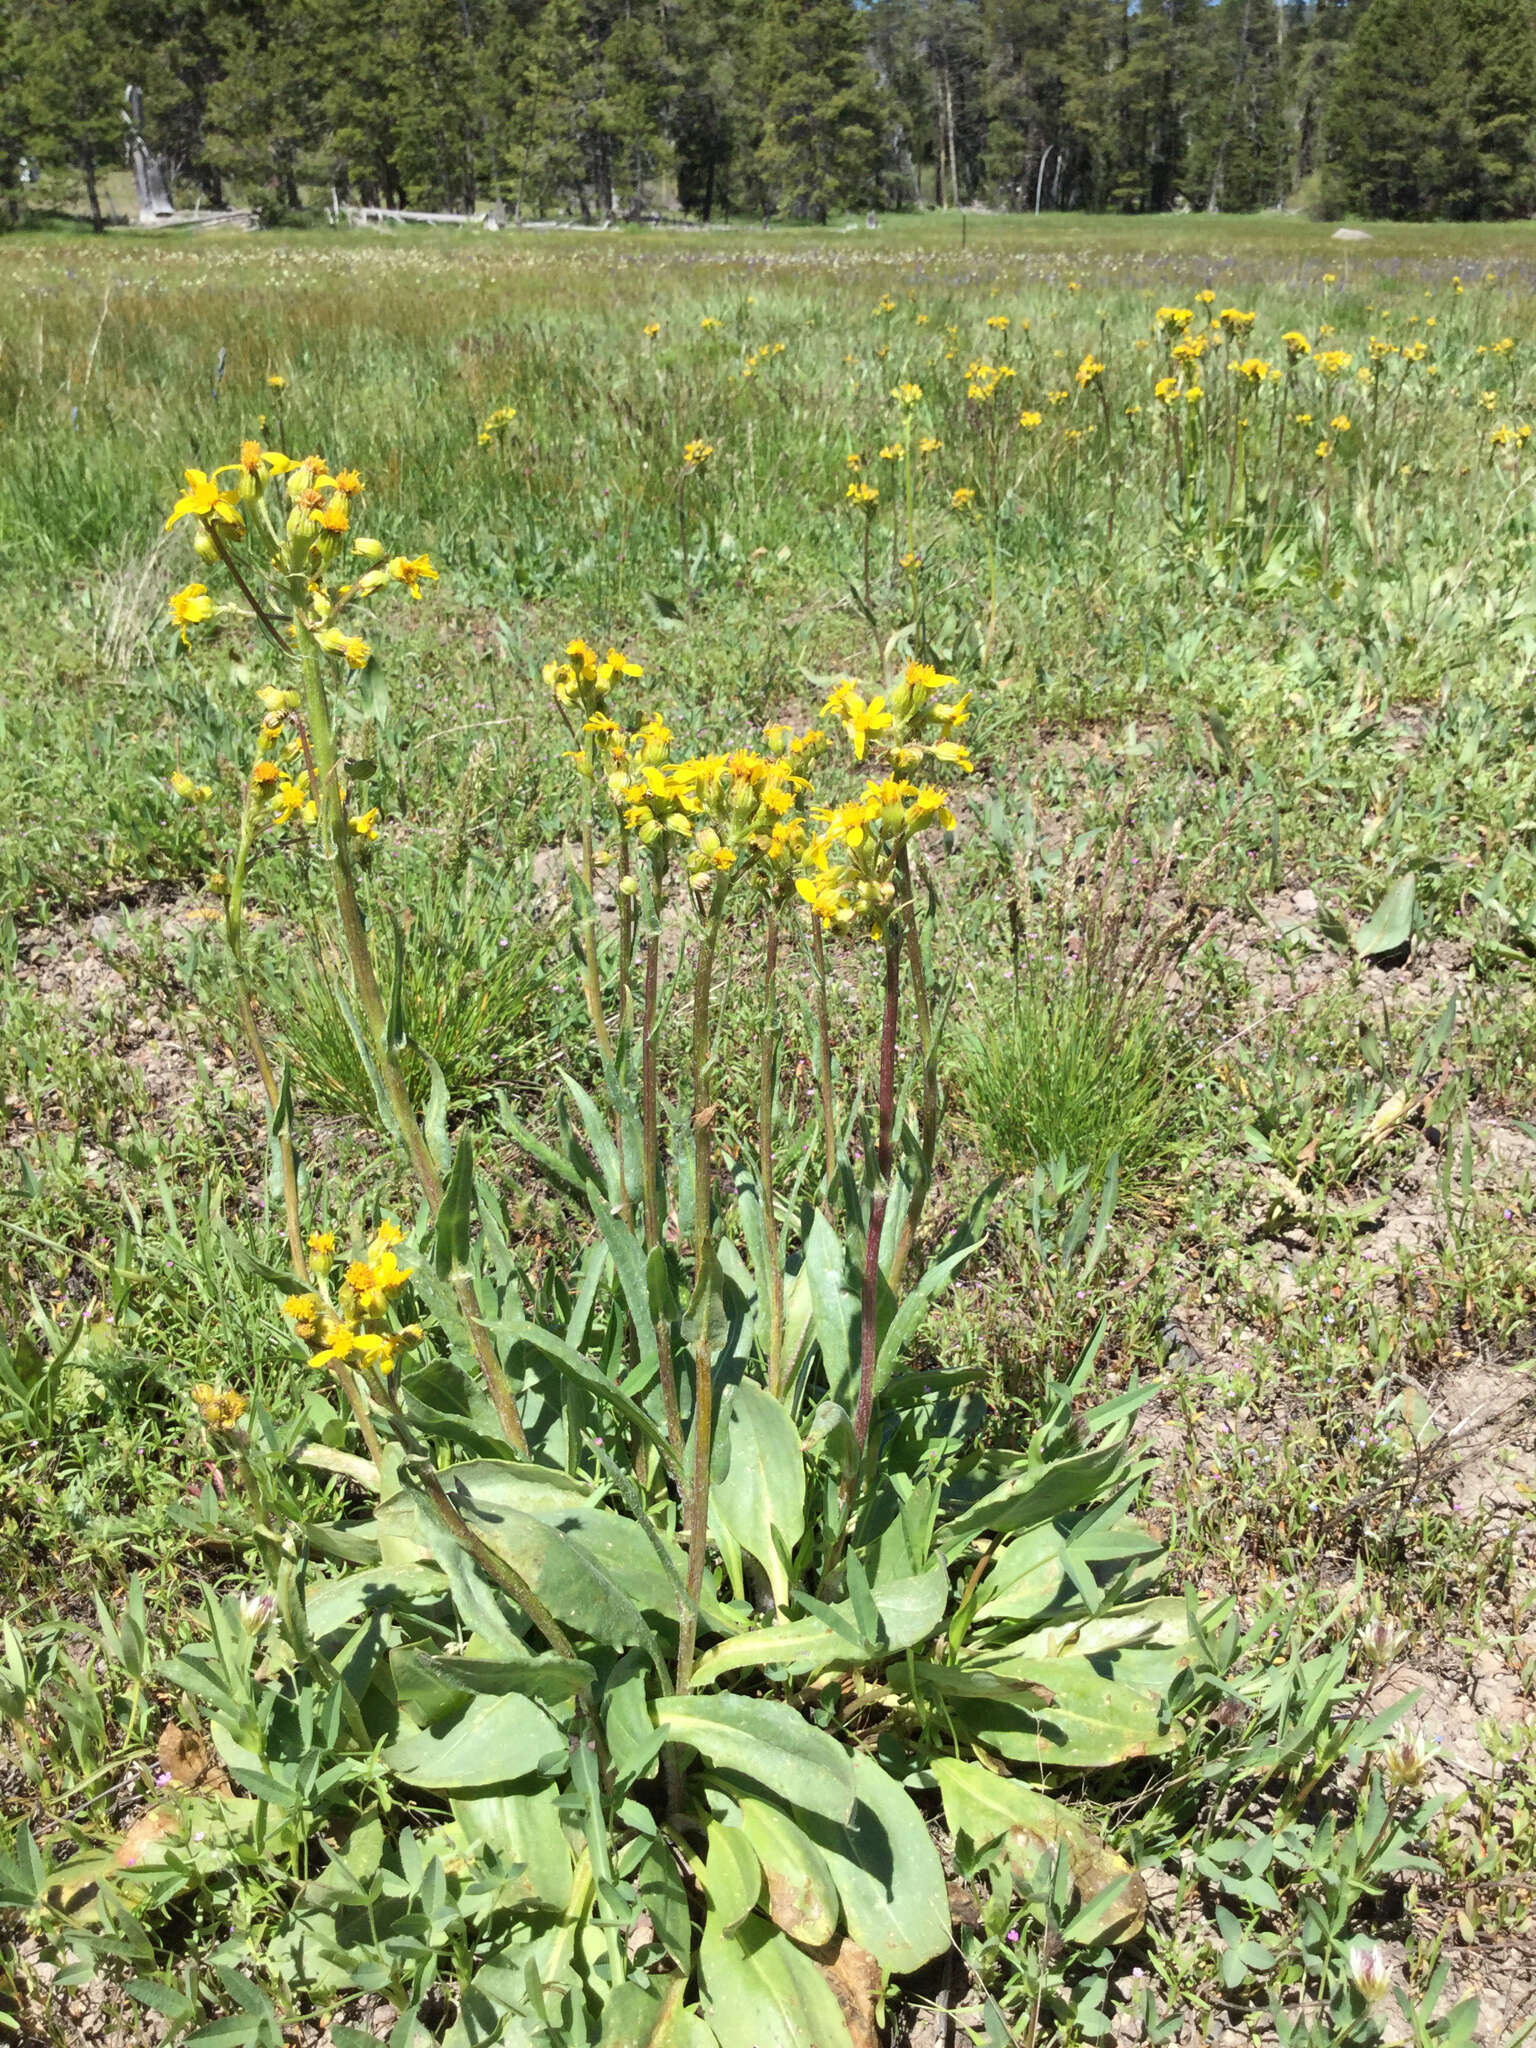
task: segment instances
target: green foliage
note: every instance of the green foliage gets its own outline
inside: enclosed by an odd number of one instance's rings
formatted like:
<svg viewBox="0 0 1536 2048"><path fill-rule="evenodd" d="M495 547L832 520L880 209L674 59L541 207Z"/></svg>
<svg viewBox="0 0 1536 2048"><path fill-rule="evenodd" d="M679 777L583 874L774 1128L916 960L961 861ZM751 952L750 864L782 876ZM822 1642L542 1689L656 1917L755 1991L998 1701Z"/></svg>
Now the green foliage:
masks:
<svg viewBox="0 0 1536 2048"><path fill-rule="evenodd" d="M374 206L600 221L676 206L706 220L728 210L792 222L823 222L836 209L988 203L1019 212L1074 210L1259 212L1322 193L1322 204L1406 218L1520 218L1530 203L1536 76L1530 0L1460 0L1432 12L1422 0L1225 0L1130 7L1117 0L775 0L755 11L734 0L482 0L453 7L422 0L372 0L360 22L331 22L295 0L182 0L166 9L127 0L27 0L11 13L0 71L0 137L11 212L85 199L94 226L106 225L105 177L119 164L123 83L143 89L145 141L164 180L217 206L236 198L268 225L320 220L333 197ZM44 172L41 185L9 184L21 155Z"/></svg>
<svg viewBox="0 0 1536 2048"><path fill-rule="evenodd" d="M1339 69L1330 132L1338 197L1352 211L1394 219L1507 217L1525 210L1536 187L1536 18L1529 0L1459 0L1451 6L1429 6L1421 0L1379 0L1369 9Z"/></svg>

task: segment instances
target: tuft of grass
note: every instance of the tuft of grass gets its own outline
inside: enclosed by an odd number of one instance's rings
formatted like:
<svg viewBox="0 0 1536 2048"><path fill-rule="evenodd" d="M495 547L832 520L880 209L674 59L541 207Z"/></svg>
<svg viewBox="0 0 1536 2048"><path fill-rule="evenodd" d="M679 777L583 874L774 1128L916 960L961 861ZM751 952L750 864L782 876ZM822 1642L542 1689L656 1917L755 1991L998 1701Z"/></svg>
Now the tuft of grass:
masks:
<svg viewBox="0 0 1536 2048"><path fill-rule="evenodd" d="M1187 1099L1175 1057L1170 1024L1163 1006L1143 999L1126 1015L1081 963L1043 947L1030 952L1024 976L996 1005L998 1012L964 1029L960 1047L960 1077L965 1100L989 1160L1013 1174L1061 1162L1072 1177L1100 1183L1118 1158L1122 1187L1130 1199L1163 1179L1178 1157L1188 1126Z"/></svg>
<svg viewBox="0 0 1536 2048"><path fill-rule="evenodd" d="M1177 1010L1172 973L1190 938L1182 893L1168 909L1178 836L1175 830L1149 864L1128 855L1130 813L1124 813L1106 845L1093 833L1069 856L1037 846L1031 809L1024 843L1008 832L995 841L1003 872L1011 961L1007 985L994 983L960 1033L957 1078L982 1148L993 1165L1015 1174L1033 1170L1061 1190L1106 1184L1115 1169L1122 1201L1141 1206L1173 1172L1194 1126L1187 1021Z"/></svg>
<svg viewBox="0 0 1536 2048"><path fill-rule="evenodd" d="M400 998L409 1044L404 1061L406 1077L418 1106L426 1104L431 1088L430 1060L441 1070L453 1105L472 1101L492 1087L529 1087L544 1073L560 995L553 982L555 947L552 935L535 927L503 897L498 902L431 906L400 939ZM372 1086L338 995L338 977L312 952L297 955L266 996L276 1015L278 1040L291 1060L299 1087L317 1107L342 1115L373 1116ZM392 989L395 964L376 941L381 988Z"/></svg>

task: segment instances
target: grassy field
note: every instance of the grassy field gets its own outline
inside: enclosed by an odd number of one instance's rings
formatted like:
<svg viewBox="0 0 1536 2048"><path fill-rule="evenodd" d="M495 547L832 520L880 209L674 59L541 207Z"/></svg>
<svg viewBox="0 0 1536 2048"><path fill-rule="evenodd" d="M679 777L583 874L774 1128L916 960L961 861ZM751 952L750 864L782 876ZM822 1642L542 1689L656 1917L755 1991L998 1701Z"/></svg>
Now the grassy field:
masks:
<svg viewBox="0 0 1536 2048"><path fill-rule="evenodd" d="M888 2008L892 2040L1511 2043L1535 2033L1536 1353L1536 845L1536 245L1530 228L1377 228L1360 243L1293 221L1055 219L782 231L0 238L0 548L8 798L0 821L0 1585L0 2039L249 2041L586 2040L474 2014L464 1925L421 1942L455 1960L430 1984L399 1947L371 1976L311 1970L294 1916L361 1809L356 1775L271 1851L80 1895L177 1776L162 1731L201 1727L255 1807L277 1796L192 1680L294 1531L367 1512L341 1383L309 1370L270 1276L286 1262L281 1146L241 1025L247 992L289 1101L305 1230L418 1211L349 1023L324 864L264 824L250 855L240 970L224 942L230 851L245 816L258 704L283 657L233 616L177 626L166 598L190 582L237 594L165 521L188 470L235 462L243 439L361 472L368 532L437 570L424 598L378 614L367 663L335 684L340 752L378 819L360 881L383 982L400 932L404 1085L474 1138L483 1220L527 1298L561 1302L598 1230L586 1200L523 1140L561 1147L564 1074L606 1100L563 878L580 860L578 750L540 671L575 635L633 656L620 722L658 713L699 754L818 724L838 743L817 785L836 804L863 779L823 707L848 676L865 711L918 660L965 692L971 773L943 773L954 820L915 854L943 1023L932 1058L946 1116L911 1268L919 1273L985 1196L982 1242L936 1302L908 1364L969 1377L971 1441L999 1460L1030 1444L1066 1384L1080 1413L1139 1385L1125 1468L1168 1595L1236 1605L1175 1689L1154 1754L1037 1774L1141 1873L1146 1909L1116 1940L1072 1922L1035 1871L950 1860L981 1904ZM817 1160L822 1039L837 1086L873 1115L882 947L829 940L827 981L787 910L782 988L764 1030L761 927L743 915L719 951L711 1139L732 1174L759 1142L758 1044L774 1041L771 1123L784 1158ZM660 932L662 1087L686 1092L691 1012L681 914ZM613 867L594 869L593 969L615 1007L622 924ZM193 1386L235 1388L264 1422L240 1444L198 1412ZM952 1855L931 1772L906 1779ZM315 1581L358 1554L304 1541ZM876 1170L856 1113L847 1184ZM897 1125L921 1128L919 1072Z"/></svg>

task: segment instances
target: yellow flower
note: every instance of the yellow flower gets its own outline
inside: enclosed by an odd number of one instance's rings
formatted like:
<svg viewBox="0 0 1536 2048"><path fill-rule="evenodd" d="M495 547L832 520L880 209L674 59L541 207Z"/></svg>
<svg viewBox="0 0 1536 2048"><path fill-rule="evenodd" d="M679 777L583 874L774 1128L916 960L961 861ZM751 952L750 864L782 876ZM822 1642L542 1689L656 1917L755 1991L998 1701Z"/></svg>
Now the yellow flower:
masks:
<svg viewBox="0 0 1536 2048"><path fill-rule="evenodd" d="M1298 330L1290 330L1283 334L1281 338L1287 349L1290 360L1294 362L1311 354L1310 344L1306 336Z"/></svg>
<svg viewBox="0 0 1536 2048"><path fill-rule="evenodd" d="M1332 444L1325 439L1320 441L1317 445L1316 452L1317 459L1327 459L1332 453Z"/></svg>
<svg viewBox="0 0 1536 2048"><path fill-rule="evenodd" d="M336 1243L334 1232L311 1232L306 1241L312 1269L322 1278L330 1271L335 1259Z"/></svg>
<svg viewBox="0 0 1536 2048"><path fill-rule="evenodd" d="M903 381L889 394L906 410L910 410L922 401L923 394L922 387L915 382Z"/></svg>
<svg viewBox="0 0 1536 2048"><path fill-rule="evenodd" d="M865 701L853 679L843 678L824 707L824 713L842 727L851 744L857 760L863 761L870 735L890 728L895 721L881 694Z"/></svg>
<svg viewBox="0 0 1536 2048"><path fill-rule="evenodd" d="M706 332L719 329L721 325L720 320L712 316L704 316L700 322L701 330Z"/></svg>
<svg viewBox="0 0 1536 2048"><path fill-rule="evenodd" d="M400 1266L392 1249L387 1248L364 1260L351 1262L346 1269L344 1291L355 1299L358 1313L365 1318L382 1316L390 1298L409 1282L410 1272Z"/></svg>
<svg viewBox="0 0 1536 2048"><path fill-rule="evenodd" d="M173 771L169 779L171 787L175 793L185 801L196 803L206 802L212 795L211 786L195 784L180 768Z"/></svg>
<svg viewBox="0 0 1536 2048"><path fill-rule="evenodd" d="M280 392L286 389L286 379L280 375L271 375L266 380L269 387L275 391Z"/></svg>
<svg viewBox="0 0 1536 2048"><path fill-rule="evenodd" d="M1256 321L1256 312L1245 312L1230 307L1222 310L1215 318L1219 324L1235 333L1246 334Z"/></svg>
<svg viewBox="0 0 1536 2048"><path fill-rule="evenodd" d="M1330 379L1342 374L1349 366L1353 360L1352 352L1335 349L1320 352L1314 356L1313 360L1325 378Z"/></svg>
<svg viewBox="0 0 1536 2048"><path fill-rule="evenodd" d="M892 443L882 447L879 453L879 460L898 463L905 459L905 449L902 443Z"/></svg>
<svg viewBox="0 0 1536 2048"><path fill-rule="evenodd" d="M1099 378L1103 375L1105 365L1094 357L1090 351L1083 359L1075 373L1076 381L1081 389L1086 390Z"/></svg>
<svg viewBox="0 0 1536 2048"><path fill-rule="evenodd" d="M191 516L205 522L236 526L240 525L240 516L234 494L221 489L214 478L197 469L186 469L184 473L187 489L177 501L165 523L167 531L183 517Z"/></svg>
<svg viewBox="0 0 1536 2048"><path fill-rule="evenodd" d="M959 487L953 491L951 502L954 509L964 510L974 502L976 494L972 487Z"/></svg>
<svg viewBox="0 0 1536 2048"><path fill-rule="evenodd" d="M701 468L715 452L713 444L701 439L693 439L686 444L683 453L684 466L691 470Z"/></svg>
<svg viewBox="0 0 1536 2048"><path fill-rule="evenodd" d="M426 554L414 558L392 557L387 566L387 577L405 584L413 601L420 601L422 595L420 585L423 580L438 580L438 574Z"/></svg>
<svg viewBox="0 0 1536 2048"><path fill-rule="evenodd" d="M1157 309L1155 316L1156 323L1161 331L1180 333L1188 326L1193 317L1192 309L1164 306ZM1201 299L1208 303L1215 294L1200 294Z"/></svg>
<svg viewBox="0 0 1536 2048"><path fill-rule="evenodd" d="M987 317L985 325L990 329L996 330L1006 334L1010 324L1008 316L1002 315L993 315Z"/></svg>
<svg viewBox="0 0 1536 2048"><path fill-rule="evenodd" d="M1252 385L1259 385L1272 374L1269 361L1255 357L1249 357L1230 367Z"/></svg>
<svg viewBox="0 0 1536 2048"><path fill-rule="evenodd" d="M660 324L654 320L645 324L642 330L644 337L653 341L660 333Z"/></svg>
<svg viewBox="0 0 1536 2048"><path fill-rule="evenodd" d="M1347 416L1340 414L1333 417L1329 423L1331 430L1337 433L1347 433L1350 429L1351 423Z"/></svg>
<svg viewBox="0 0 1536 2048"><path fill-rule="evenodd" d="M848 485L845 495L846 501L868 512L872 512L879 500L879 492L877 488L861 481L854 481Z"/></svg>
<svg viewBox="0 0 1536 2048"><path fill-rule="evenodd" d="M322 1313L321 1303L316 1295L305 1293L286 1297L282 1304L281 1313L293 1323L295 1335L307 1340L314 1335ZM328 1263L334 1256L334 1237L327 1233L310 1237L309 1244L312 1254L319 1254L315 1269L322 1274L329 1269ZM328 1240L329 1251L324 1250Z"/></svg>
<svg viewBox="0 0 1536 2048"><path fill-rule="evenodd" d="M205 622L214 612L213 601L202 583L194 582L171 594L168 602L172 621L181 628L180 637L184 645L190 645L187 629L190 625Z"/></svg>
<svg viewBox="0 0 1536 2048"><path fill-rule="evenodd" d="M380 815L377 807L373 807L365 812L352 817L349 821L350 829L358 838L372 842L378 840L377 821Z"/></svg>
<svg viewBox="0 0 1536 2048"><path fill-rule="evenodd" d="M1038 428L1042 423L1043 416L1040 412L1032 410L1026 410L1020 413L1018 424L1021 428L1027 431L1032 431Z"/></svg>
<svg viewBox="0 0 1536 2048"><path fill-rule="evenodd" d="M1215 292L1207 287L1195 295L1197 303L1207 307L1214 303Z"/></svg>

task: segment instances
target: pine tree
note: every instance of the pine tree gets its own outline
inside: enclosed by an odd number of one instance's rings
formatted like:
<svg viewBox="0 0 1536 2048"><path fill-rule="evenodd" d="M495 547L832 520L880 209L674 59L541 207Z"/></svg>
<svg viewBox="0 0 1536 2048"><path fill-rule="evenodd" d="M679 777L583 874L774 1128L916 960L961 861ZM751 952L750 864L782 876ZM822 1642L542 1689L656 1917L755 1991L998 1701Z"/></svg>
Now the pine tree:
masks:
<svg viewBox="0 0 1536 2048"><path fill-rule="evenodd" d="M124 129L122 104L128 53L122 46L110 0L25 0L11 12L9 27L15 76L15 119L28 154L44 165L71 169L80 176L94 232L103 233L106 224L100 197L100 178L107 169L122 165Z"/></svg>
<svg viewBox="0 0 1536 2048"><path fill-rule="evenodd" d="M209 11L208 34L220 71L207 90L204 148L215 171L237 179L251 197L264 190L277 207L297 207L301 200L299 177L307 156L319 146L320 115L316 57L301 0L215 0Z"/></svg>
<svg viewBox="0 0 1536 2048"><path fill-rule="evenodd" d="M765 218L773 212L823 224L834 207L866 205L874 198L886 155L886 118L878 85L863 48L858 18L850 0L768 0L759 33L754 72L763 115L752 163L752 188Z"/></svg>
<svg viewBox="0 0 1536 2048"><path fill-rule="evenodd" d="M1472 211L1477 218L1504 218L1529 214L1536 205L1536 0L1459 0L1463 21L1463 114L1466 140L1471 153Z"/></svg>
<svg viewBox="0 0 1536 2048"><path fill-rule="evenodd" d="M1475 174L1462 111L1464 64L1462 8L1445 0L1372 0L1338 72L1329 119L1331 170L1343 206L1368 215L1398 219L1466 218L1473 205Z"/></svg>

